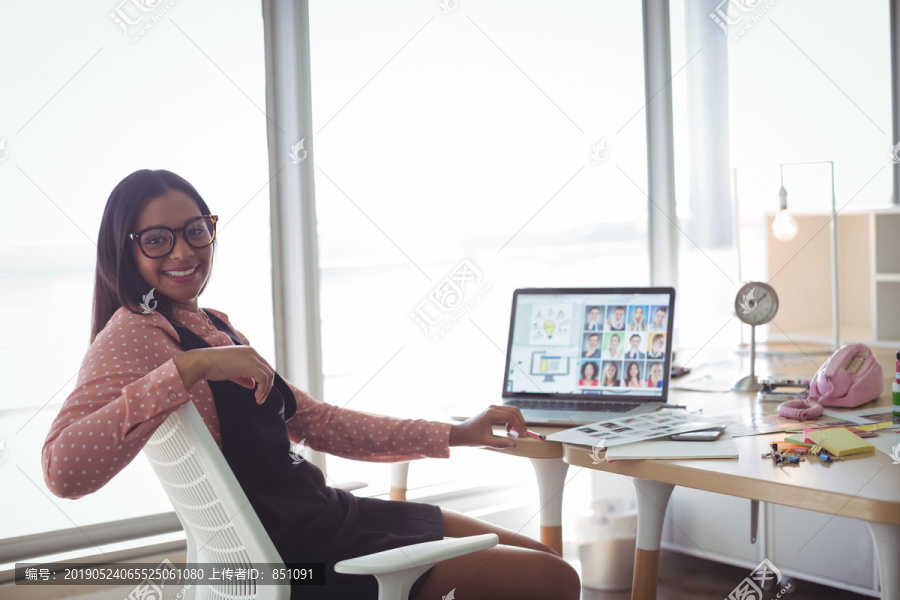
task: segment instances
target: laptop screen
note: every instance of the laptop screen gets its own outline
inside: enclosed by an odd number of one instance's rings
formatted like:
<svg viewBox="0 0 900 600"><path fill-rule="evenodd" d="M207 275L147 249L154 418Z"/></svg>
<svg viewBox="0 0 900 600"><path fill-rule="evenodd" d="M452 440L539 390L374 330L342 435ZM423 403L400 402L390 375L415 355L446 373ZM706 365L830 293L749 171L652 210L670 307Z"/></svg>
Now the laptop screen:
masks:
<svg viewBox="0 0 900 600"><path fill-rule="evenodd" d="M561 397L585 400L592 396L658 400L666 399L671 358L674 288L606 288L570 289L519 289L514 292L503 397Z"/></svg>

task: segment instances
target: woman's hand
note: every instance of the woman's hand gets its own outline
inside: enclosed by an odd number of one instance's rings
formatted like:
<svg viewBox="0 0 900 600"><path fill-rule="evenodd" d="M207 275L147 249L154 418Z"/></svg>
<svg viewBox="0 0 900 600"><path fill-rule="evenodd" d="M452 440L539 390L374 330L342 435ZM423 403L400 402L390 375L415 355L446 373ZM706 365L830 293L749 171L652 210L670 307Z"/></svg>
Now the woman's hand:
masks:
<svg viewBox="0 0 900 600"><path fill-rule="evenodd" d="M518 408L510 406L500 406L492 405L477 416L471 418L460 424L451 427L449 446L485 446L495 448L514 448L516 444L512 439L493 435L492 426L496 424L510 424L522 437L526 436L526 424Z"/></svg>
<svg viewBox="0 0 900 600"><path fill-rule="evenodd" d="M186 389L190 389L198 381L202 379L214 381L230 380L248 389L255 389L256 404L262 404L269 394L274 383L274 369L250 346L229 346L190 350L176 357L174 361Z"/></svg>

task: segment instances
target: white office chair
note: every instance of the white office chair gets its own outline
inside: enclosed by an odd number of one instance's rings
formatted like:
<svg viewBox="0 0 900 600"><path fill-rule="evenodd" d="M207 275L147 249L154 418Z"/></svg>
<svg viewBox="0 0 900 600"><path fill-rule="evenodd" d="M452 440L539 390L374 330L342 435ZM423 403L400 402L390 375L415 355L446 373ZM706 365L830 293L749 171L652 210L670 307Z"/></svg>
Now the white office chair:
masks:
<svg viewBox="0 0 900 600"><path fill-rule="evenodd" d="M255 564L282 565L282 560L194 405L189 402L170 415L145 445L144 451L173 505L186 534L188 563L215 563L247 568ZM341 573L375 576L379 583L379 600L406 600L411 586L421 573L441 561L491 547L499 542L495 533L476 536L421 543L339 562L334 568ZM186 600L228 599L289 600L290 588L286 585L256 585L252 582L223 582L214 584L191 586L185 595Z"/></svg>

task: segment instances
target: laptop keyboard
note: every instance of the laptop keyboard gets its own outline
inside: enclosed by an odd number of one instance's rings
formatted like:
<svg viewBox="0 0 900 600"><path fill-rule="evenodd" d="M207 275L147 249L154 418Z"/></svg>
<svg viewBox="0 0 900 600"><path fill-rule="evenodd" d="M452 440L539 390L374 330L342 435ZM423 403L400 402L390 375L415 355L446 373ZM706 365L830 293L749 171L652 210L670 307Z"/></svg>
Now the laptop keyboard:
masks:
<svg viewBox="0 0 900 600"><path fill-rule="evenodd" d="M631 402L607 402L599 403L595 402L552 400L525 400L517 399L506 402L520 408L554 410L569 410L582 411L624 413L639 407L642 404Z"/></svg>

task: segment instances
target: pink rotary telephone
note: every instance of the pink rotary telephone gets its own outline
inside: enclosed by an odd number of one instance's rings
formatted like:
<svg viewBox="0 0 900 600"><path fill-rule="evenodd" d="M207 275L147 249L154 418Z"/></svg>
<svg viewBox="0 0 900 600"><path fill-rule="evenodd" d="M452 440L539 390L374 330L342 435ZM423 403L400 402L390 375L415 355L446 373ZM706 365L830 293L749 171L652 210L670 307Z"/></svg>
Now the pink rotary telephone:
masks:
<svg viewBox="0 0 900 600"><path fill-rule="evenodd" d="M841 407L854 407L875 399L882 393L884 385L882 369L867 346L863 344L848 344L837 350L815 374L810 383L809 396L823 405Z"/></svg>

